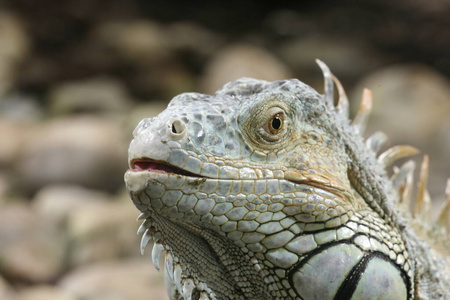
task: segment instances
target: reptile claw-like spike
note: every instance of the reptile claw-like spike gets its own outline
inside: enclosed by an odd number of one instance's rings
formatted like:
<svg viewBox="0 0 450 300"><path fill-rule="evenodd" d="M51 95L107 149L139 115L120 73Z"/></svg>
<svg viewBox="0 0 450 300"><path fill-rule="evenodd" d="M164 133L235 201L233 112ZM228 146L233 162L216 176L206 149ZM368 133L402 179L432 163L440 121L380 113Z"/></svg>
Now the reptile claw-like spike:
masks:
<svg viewBox="0 0 450 300"><path fill-rule="evenodd" d="M147 228L145 227L144 222L139 226L139 227L137 231L137 235L140 235L144 233Z"/></svg>
<svg viewBox="0 0 450 300"><path fill-rule="evenodd" d="M174 269L173 275L175 284L177 287L177 288L181 295L183 291L182 288L181 282L182 278L181 279L182 270L181 266L179 264L175 264Z"/></svg>
<svg viewBox="0 0 450 300"><path fill-rule="evenodd" d="M368 149L370 149L376 154L380 151L381 147L385 144L388 139L387 135L384 133L380 131L377 131L369 137L366 141L366 145Z"/></svg>
<svg viewBox="0 0 450 300"><path fill-rule="evenodd" d="M200 295L200 296L199 300L208 300L210 299L207 294L206 292L202 292Z"/></svg>
<svg viewBox="0 0 450 300"><path fill-rule="evenodd" d="M412 198L412 194L414 187L414 173L413 171L409 173L408 173L406 177L406 179L403 183L399 188L399 193L400 197L399 202L403 210L402 210L404 214L410 215L410 211ZM414 164L414 170L415 168L415 162Z"/></svg>
<svg viewBox="0 0 450 300"><path fill-rule="evenodd" d="M170 253L166 253L165 256L165 264L166 272L168 276L171 280L173 283L174 281L174 276L173 263L173 259L171 254Z"/></svg>
<svg viewBox="0 0 450 300"><path fill-rule="evenodd" d="M159 232L155 232L153 235L153 240L154 242L158 242L159 241L161 237L161 233Z"/></svg>
<svg viewBox="0 0 450 300"><path fill-rule="evenodd" d="M363 135L367 126L368 118L372 110L372 92L368 89L364 88L360 106L358 111L354 119L353 120L352 124L357 132L358 134Z"/></svg>
<svg viewBox="0 0 450 300"><path fill-rule="evenodd" d="M408 176L414 172L415 168L415 162L411 160L409 160L401 166L395 174L391 177L391 181L393 186L395 190L399 190L402 185L406 180Z"/></svg>
<svg viewBox="0 0 450 300"><path fill-rule="evenodd" d="M191 300L192 294L192 292L195 287L195 285L192 279L186 279L183 285L182 292L182 296L183 296L185 300Z"/></svg>
<svg viewBox="0 0 450 300"><path fill-rule="evenodd" d="M430 213L430 199L429 194L427 188L428 177L429 165L429 159L428 155L424 155L424 157L421 166L420 174L420 178L418 184L418 189L416 201L414 209L414 217L419 218L423 220L423 224L427 224L427 221L429 221Z"/></svg>
<svg viewBox="0 0 450 300"><path fill-rule="evenodd" d="M332 75L331 71L325 63L318 59L316 59L316 63L318 64L322 71L324 78L324 95L326 103L329 108L334 108L334 89Z"/></svg>
<svg viewBox="0 0 450 300"><path fill-rule="evenodd" d="M436 225L441 228L443 228L448 232L450 232L450 179L448 179L446 189L446 203L443 207L437 220Z"/></svg>
<svg viewBox="0 0 450 300"><path fill-rule="evenodd" d="M137 235L140 235L144 233L146 229L148 229L150 225L150 221L149 220L145 220L140 226L137 231Z"/></svg>
<svg viewBox="0 0 450 300"><path fill-rule="evenodd" d="M332 74L332 78L338 90L339 96L338 103L336 107L336 111L341 115L347 119L348 119L349 115L349 101L344 89L341 83L338 79L334 74Z"/></svg>
<svg viewBox="0 0 450 300"><path fill-rule="evenodd" d="M148 212L144 212L142 213L137 217L137 221L143 220L148 218L150 215L150 213Z"/></svg>
<svg viewBox="0 0 450 300"><path fill-rule="evenodd" d="M412 146L406 145L399 145L390 148L381 154L378 158L378 162L386 167L390 166L391 165L396 161L399 159L415 155L419 153L420 151L416 148Z"/></svg>
<svg viewBox="0 0 450 300"><path fill-rule="evenodd" d="M165 269L164 276L165 286L168 294L168 298L171 299L175 299L175 296L179 294L177 289L172 279L167 271L167 269ZM179 299L178 297L177 299Z"/></svg>
<svg viewBox="0 0 450 300"><path fill-rule="evenodd" d="M150 233L148 228L143 235L141 239L140 249L142 256L144 253L145 247L146 247L148 243L151 239L152 238L150 234Z"/></svg>
<svg viewBox="0 0 450 300"><path fill-rule="evenodd" d="M157 271L160 271L160 255L163 251L164 253L164 248L162 245L158 243L154 243L152 250L152 261L154 266Z"/></svg>

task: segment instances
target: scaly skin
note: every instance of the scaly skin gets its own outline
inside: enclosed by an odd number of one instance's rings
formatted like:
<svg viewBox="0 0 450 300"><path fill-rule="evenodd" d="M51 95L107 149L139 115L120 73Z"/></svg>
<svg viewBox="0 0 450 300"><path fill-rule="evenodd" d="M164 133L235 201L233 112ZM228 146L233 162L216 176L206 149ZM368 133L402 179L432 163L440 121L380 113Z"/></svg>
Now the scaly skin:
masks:
<svg viewBox="0 0 450 300"><path fill-rule="evenodd" d="M374 153L366 148L362 138L341 111L310 87L297 80L269 82L245 78L227 84L213 96L191 93L181 94L173 99L166 110L156 117L142 120L136 128L129 150L130 170L124 175L128 190L135 205L143 213L140 218L145 220L139 230L143 235L142 250L150 239L154 238L153 261L159 269L159 253L165 253L166 278L170 299L417 299L423 298L442 299L449 296L447 266L439 267L439 257L422 258L428 254L427 245L417 238L393 207L398 197Z"/></svg>

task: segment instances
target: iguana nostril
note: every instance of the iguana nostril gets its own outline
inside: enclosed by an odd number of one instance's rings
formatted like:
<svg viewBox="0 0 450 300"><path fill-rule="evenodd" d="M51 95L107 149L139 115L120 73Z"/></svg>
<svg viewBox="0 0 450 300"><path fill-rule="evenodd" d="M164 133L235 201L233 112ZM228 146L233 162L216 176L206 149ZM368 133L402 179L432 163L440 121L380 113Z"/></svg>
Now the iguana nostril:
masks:
<svg viewBox="0 0 450 300"><path fill-rule="evenodd" d="M169 122L170 132L169 133L172 138L176 139L180 139L186 136L187 131L187 127L185 123L182 121L178 119L174 119Z"/></svg>

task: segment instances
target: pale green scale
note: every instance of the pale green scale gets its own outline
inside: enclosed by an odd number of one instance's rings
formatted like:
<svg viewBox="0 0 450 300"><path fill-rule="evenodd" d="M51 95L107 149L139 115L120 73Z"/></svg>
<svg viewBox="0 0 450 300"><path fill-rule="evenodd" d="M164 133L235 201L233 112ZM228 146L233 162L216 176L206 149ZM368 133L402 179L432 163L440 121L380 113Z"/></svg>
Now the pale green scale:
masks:
<svg viewBox="0 0 450 300"><path fill-rule="evenodd" d="M279 267L287 269L288 268L295 264L298 260L299 259L297 255L283 248L279 248L281 249L276 249L268 251L265 256L273 265Z"/></svg>
<svg viewBox="0 0 450 300"><path fill-rule="evenodd" d="M202 184L199 191L208 194L212 194L212 193L217 191L218 185L218 180L207 180L209 181L205 181L204 184Z"/></svg>
<svg viewBox="0 0 450 300"><path fill-rule="evenodd" d="M318 245L329 243L334 241L337 240L336 234L336 230L326 230L328 231L324 231L317 233L314 234L314 238L317 244L320 244Z"/></svg>
<svg viewBox="0 0 450 300"><path fill-rule="evenodd" d="M294 238L294 234L292 232L288 231L284 231L271 235L270 235L265 238L261 241L262 246L263 245L268 249L280 248L285 246L288 242Z"/></svg>
<svg viewBox="0 0 450 300"><path fill-rule="evenodd" d="M360 299L375 300L407 299L407 290L399 270L392 265L391 263L379 258L376 258L370 261L366 269L353 294L351 300L358 300Z"/></svg>
<svg viewBox="0 0 450 300"><path fill-rule="evenodd" d="M297 292L303 299L322 300L333 299L339 288L353 267L360 261L363 256L363 252L353 245L342 244L330 248L313 257L297 271L293 276L294 287Z"/></svg>
<svg viewBox="0 0 450 300"><path fill-rule="evenodd" d="M178 210L181 212L186 212L191 210L195 206L197 202L197 198L195 196L191 195L183 195L178 204Z"/></svg>
<svg viewBox="0 0 450 300"><path fill-rule="evenodd" d="M312 234L308 234L306 235L302 235L296 238L289 242L286 246L287 249L300 255L311 252L312 250L316 249L318 245L317 244Z"/></svg>
<svg viewBox="0 0 450 300"><path fill-rule="evenodd" d="M189 156L185 163L184 167L183 168L188 171L194 173L200 173L201 167L202 167L202 163L199 159L195 157Z"/></svg>
<svg viewBox="0 0 450 300"><path fill-rule="evenodd" d="M217 178L219 173L219 167L215 164L207 162L204 163L200 174L204 176L213 178Z"/></svg>
<svg viewBox="0 0 450 300"><path fill-rule="evenodd" d="M183 184L185 180L185 178L181 176L177 175L169 175L167 180L165 184L167 189L179 190ZM214 182L214 181L212 181L210 182Z"/></svg>
<svg viewBox="0 0 450 300"><path fill-rule="evenodd" d="M263 224L258 227L256 231L264 234L268 235L279 232L284 229L280 222L273 221L275 222L271 222ZM284 219L287 220L289 219Z"/></svg>
<svg viewBox="0 0 450 300"><path fill-rule="evenodd" d="M244 232L252 232L256 230L260 224L257 222L253 220L248 220L250 221L244 220L238 222L238 230Z"/></svg>

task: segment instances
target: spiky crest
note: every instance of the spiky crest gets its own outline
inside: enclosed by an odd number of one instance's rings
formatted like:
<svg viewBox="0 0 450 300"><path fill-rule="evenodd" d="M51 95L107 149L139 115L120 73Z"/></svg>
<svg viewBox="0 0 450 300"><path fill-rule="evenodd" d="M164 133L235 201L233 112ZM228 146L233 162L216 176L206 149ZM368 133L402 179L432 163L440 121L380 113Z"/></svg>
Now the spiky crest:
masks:
<svg viewBox="0 0 450 300"><path fill-rule="evenodd" d="M415 161L409 160L400 167L393 166L394 173L390 180L393 188L398 195L399 202L395 204L400 212L408 221L409 225L415 229L419 234L424 234L423 239L432 240L431 244L450 245L450 239L448 233L450 233L450 179L448 180L446 190L446 201L438 214L437 220L433 222L431 216L431 201L427 186L429 166L429 159L427 155L424 155L417 190L417 196L414 207L412 203L412 196L414 192L414 179ZM324 94L327 105L333 108L338 115L346 119L349 117L349 102L346 93L337 77L332 73L326 64L317 59L316 61L323 73L325 90ZM420 152L417 148L407 145L400 145L389 148L377 157L378 163L385 169L392 166L399 159L416 155ZM363 137L367 125L368 119L372 110L372 93L369 89L364 89L359 110L351 123L356 132ZM380 150L387 140L387 136L381 131L376 132L366 140L366 145L367 149L377 154ZM334 104L334 92L333 81L336 85L339 96L336 107Z"/></svg>

